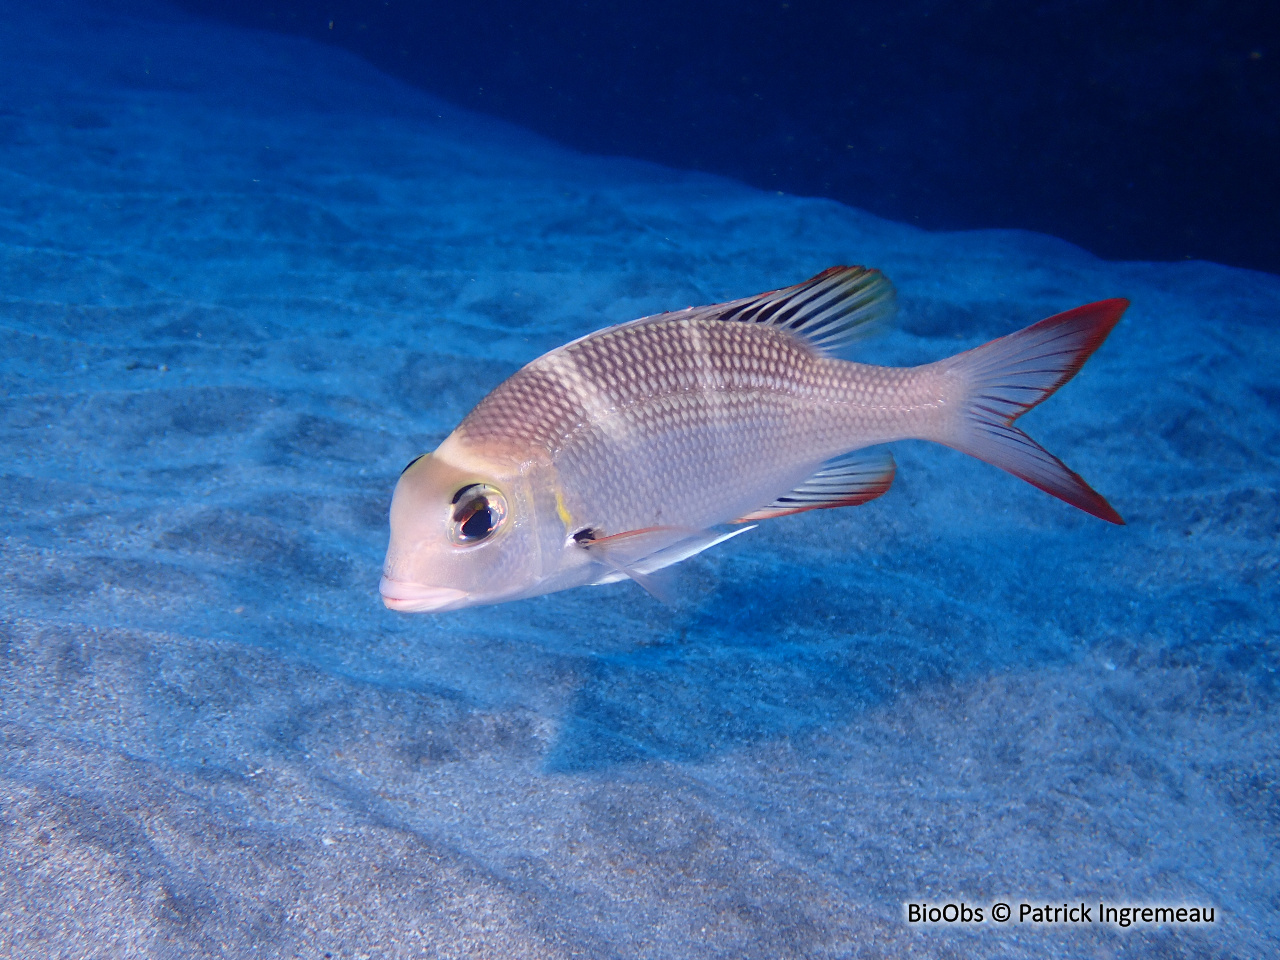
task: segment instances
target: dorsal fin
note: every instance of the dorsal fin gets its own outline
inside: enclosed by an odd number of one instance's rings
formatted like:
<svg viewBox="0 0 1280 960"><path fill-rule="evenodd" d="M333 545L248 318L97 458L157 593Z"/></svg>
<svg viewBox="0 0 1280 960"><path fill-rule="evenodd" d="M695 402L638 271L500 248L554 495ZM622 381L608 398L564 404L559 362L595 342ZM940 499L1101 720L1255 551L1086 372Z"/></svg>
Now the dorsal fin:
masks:
<svg viewBox="0 0 1280 960"><path fill-rule="evenodd" d="M884 450L858 450L829 461L816 473L798 487L770 503L740 518L738 522L768 519L809 510L859 505L880 496L890 488L895 474L895 464L891 454Z"/></svg>
<svg viewBox="0 0 1280 960"><path fill-rule="evenodd" d="M873 332L877 325L893 314L895 296L893 286L880 271L859 266L834 266L799 284L734 301L666 313L644 318L634 323L681 319L718 320L769 325L788 330L824 353L835 352Z"/></svg>

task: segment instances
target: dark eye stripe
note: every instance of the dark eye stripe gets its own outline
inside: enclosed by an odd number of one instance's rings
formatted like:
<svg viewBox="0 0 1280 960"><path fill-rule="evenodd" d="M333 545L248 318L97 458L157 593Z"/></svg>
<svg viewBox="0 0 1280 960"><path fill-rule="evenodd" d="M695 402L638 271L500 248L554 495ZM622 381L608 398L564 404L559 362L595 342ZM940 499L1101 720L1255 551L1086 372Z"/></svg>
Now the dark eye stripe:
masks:
<svg viewBox="0 0 1280 960"><path fill-rule="evenodd" d="M416 457L407 464L402 470L399 476L401 476L412 466L428 454L424 453Z"/></svg>

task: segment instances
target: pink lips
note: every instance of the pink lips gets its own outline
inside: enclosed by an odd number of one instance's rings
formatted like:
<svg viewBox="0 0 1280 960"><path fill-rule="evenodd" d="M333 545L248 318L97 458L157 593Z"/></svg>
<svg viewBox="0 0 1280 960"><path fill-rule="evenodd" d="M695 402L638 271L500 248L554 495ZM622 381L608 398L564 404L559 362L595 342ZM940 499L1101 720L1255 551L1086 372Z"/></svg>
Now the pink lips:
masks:
<svg viewBox="0 0 1280 960"><path fill-rule="evenodd" d="M435 587L391 579L384 576L380 582L379 589L386 607L390 609L405 612L443 611L461 606L468 596L465 591L443 587Z"/></svg>

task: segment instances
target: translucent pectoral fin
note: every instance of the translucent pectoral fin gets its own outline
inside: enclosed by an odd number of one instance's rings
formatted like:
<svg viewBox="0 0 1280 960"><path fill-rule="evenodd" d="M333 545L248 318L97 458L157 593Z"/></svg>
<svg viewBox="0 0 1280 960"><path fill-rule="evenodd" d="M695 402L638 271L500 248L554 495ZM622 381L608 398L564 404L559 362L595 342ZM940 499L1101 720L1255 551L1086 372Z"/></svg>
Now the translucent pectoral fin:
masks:
<svg viewBox="0 0 1280 960"><path fill-rule="evenodd" d="M678 542L656 552L640 561L638 565L643 572L653 572L681 562L754 528L754 524L725 532L720 532L709 530L700 531Z"/></svg>
<svg viewBox="0 0 1280 960"><path fill-rule="evenodd" d="M740 518L738 522L767 519L810 510L859 505L880 496L888 490L894 480L895 464L891 454L884 450L860 450L829 461L816 473L798 487L770 503Z"/></svg>
<svg viewBox="0 0 1280 960"><path fill-rule="evenodd" d="M610 573L595 582L599 584L617 582L629 578L662 604L673 605L674 595L667 577L660 578L641 570L635 565L624 565L615 561L608 551L596 551L591 551L593 558L609 569Z"/></svg>
<svg viewBox="0 0 1280 960"><path fill-rule="evenodd" d="M610 571L594 583L600 584L616 582L629 577L662 602L671 603L671 590L665 578L655 578L655 574L753 528L749 526L725 532L664 526L625 532L600 538L583 538L577 542L594 558Z"/></svg>

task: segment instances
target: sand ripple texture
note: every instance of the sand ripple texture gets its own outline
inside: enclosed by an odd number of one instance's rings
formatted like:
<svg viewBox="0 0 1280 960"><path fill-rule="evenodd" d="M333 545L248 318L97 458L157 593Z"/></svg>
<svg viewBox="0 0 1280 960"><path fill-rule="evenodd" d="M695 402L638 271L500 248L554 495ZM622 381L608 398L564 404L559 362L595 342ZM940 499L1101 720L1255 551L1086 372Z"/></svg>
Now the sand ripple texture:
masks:
<svg viewBox="0 0 1280 960"><path fill-rule="evenodd" d="M582 155L431 99L330 48L201 22L159 5L30 1L6 5L0 48L0 955L8 957L501 957L505 958L1260 957L1280 953L1277 587L1280 278L1212 265L1106 263L1053 238L1014 231L933 235L824 201L762 193L707 176ZM403 617L382 609L376 592L390 490L402 465L440 440L487 390L536 354L607 323L796 282L834 263L882 266L901 290L899 326L860 354L882 364L933 360L1086 300L1128 295L1135 306L1081 376L1024 423L1114 502L1130 526L1106 526L985 465L925 444L898 445L899 482L873 505L775 520L686 566L680 603L662 608L627 583L436 617ZM1214 904L1213 929L918 927L905 922L904 902L1019 900Z"/></svg>

